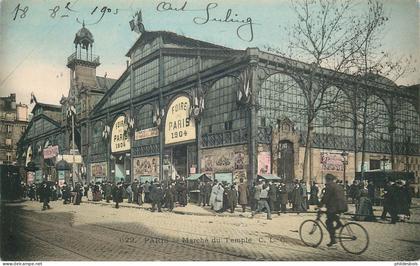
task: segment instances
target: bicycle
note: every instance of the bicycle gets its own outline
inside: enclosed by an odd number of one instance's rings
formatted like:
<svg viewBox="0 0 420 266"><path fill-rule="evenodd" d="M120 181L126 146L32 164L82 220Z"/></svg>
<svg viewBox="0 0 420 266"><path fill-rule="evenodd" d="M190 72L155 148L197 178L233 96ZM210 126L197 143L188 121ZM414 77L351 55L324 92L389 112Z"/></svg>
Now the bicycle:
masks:
<svg viewBox="0 0 420 266"><path fill-rule="evenodd" d="M357 223L353 222L346 222L341 228L336 239L338 239L340 244L343 249L349 253L359 255L366 251L368 247L369 243L369 237L367 232L365 228L361 225ZM299 229L299 234L301 239L305 245L310 246L315 248L319 246L322 241L323 237L323 231L321 225L327 230L326 224L321 220L321 213L327 213L318 209L316 220L309 219L302 222Z"/></svg>

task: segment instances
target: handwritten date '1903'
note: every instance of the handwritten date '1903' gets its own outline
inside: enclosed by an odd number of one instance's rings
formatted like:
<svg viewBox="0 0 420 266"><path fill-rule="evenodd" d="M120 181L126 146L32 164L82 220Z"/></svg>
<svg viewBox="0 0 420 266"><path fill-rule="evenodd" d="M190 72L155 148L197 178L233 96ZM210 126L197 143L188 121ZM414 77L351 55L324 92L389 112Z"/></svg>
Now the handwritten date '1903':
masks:
<svg viewBox="0 0 420 266"><path fill-rule="evenodd" d="M77 13L79 12L73 9L72 8L72 2L67 2L64 6L57 5L49 9L49 16L54 19L57 17L62 17L60 18L69 17L70 12ZM92 9L93 10L89 13L91 17L98 13L99 17L95 22L88 24L96 24L100 22L104 17L108 13L112 13L113 15L117 15L119 10L117 8L113 9L107 6L101 7L97 6ZM23 6L19 3L12 12L13 18L12 20L16 20L18 18L22 19L26 18L29 11L29 6ZM79 22L79 17L75 19Z"/></svg>
<svg viewBox="0 0 420 266"><path fill-rule="evenodd" d="M240 24L236 29L236 33L237 37L244 41L252 42L254 35L254 31L253 27L255 24L250 16L244 19L240 19L237 13L234 13L230 8L226 10L225 16L221 18L216 17L211 13L218 7L218 3L208 3L205 9L193 10L187 9L187 0L181 5L177 7L173 6L171 2L167 2L163 1L156 6L156 10L160 12L171 11L179 12L190 11L203 11L206 13L202 16L198 16L193 18L193 22L198 25L204 25L211 22L229 23L233 23Z"/></svg>

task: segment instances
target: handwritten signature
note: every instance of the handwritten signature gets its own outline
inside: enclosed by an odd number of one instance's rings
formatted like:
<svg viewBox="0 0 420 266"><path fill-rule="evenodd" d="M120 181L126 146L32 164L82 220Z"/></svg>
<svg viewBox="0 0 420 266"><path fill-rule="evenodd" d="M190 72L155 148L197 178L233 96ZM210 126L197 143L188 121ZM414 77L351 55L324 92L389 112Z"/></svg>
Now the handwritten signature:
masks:
<svg viewBox="0 0 420 266"><path fill-rule="evenodd" d="M238 18L238 14L233 12L230 8L226 10L225 16L221 18L213 16L212 12L218 7L218 3L208 3L205 9L201 9L195 10L187 9L187 0L181 5L177 7L173 6L171 2L162 1L156 6L156 10L160 12L175 11L175 12L196 11L203 11L206 13L202 16L198 16L193 18L193 23L200 25L204 25L213 22L226 23L230 23L241 24L236 28L236 33L237 37L244 41L251 42L254 38L254 23L251 17L242 18Z"/></svg>

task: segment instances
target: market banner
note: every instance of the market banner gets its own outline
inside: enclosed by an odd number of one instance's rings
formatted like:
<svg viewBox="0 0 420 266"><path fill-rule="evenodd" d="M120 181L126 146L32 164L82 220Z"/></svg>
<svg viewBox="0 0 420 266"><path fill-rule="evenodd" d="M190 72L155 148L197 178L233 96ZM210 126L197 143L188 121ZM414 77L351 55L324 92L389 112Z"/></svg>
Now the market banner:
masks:
<svg viewBox="0 0 420 266"><path fill-rule="evenodd" d="M195 140L196 138L195 119L191 118L189 113L190 109L190 99L186 96L178 96L171 104L168 109L166 118L165 123L165 144L173 144L186 141Z"/></svg>
<svg viewBox="0 0 420 266"><path fill-rule="evenodd" d="M130 150L130 139L128 136L128 125L125 120L125 116L121 114L116 120L112 128L111 139L111 151L112 153L125 151Z"/></svg>
<svg viewBox="0 0 420 266"><path fill-rule="evenodd" d="M44 159L49 159L55 157L59 154L59 149L58 145L54 145L56 146L50 146L44 149L43 150L43 155Z"/></svg>

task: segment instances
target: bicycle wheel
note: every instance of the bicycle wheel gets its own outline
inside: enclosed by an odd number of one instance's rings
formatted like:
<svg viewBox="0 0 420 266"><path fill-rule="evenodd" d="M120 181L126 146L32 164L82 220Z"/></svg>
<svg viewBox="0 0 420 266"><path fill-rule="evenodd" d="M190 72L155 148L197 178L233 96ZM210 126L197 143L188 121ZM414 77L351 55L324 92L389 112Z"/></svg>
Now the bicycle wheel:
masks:
<svg viewBox="0 0 420 266"><path fill-rule="evenodd" d="M308 246L315 247L319 246L322 240L323 236L322 228L321 227L317 221L313 220L306 220L300 225L299 232L300 237L303 243Z"/></svg>
<svg viewBox="0 0 420 266"><path fill-rule="evenodd" d="M369 242L369 237L367 232L365 228L359 224L354 222L349 222L344 225L341 229L339 233L339 240L340 244L344 250L352 254L360 255L368 248Z"/></svg>

